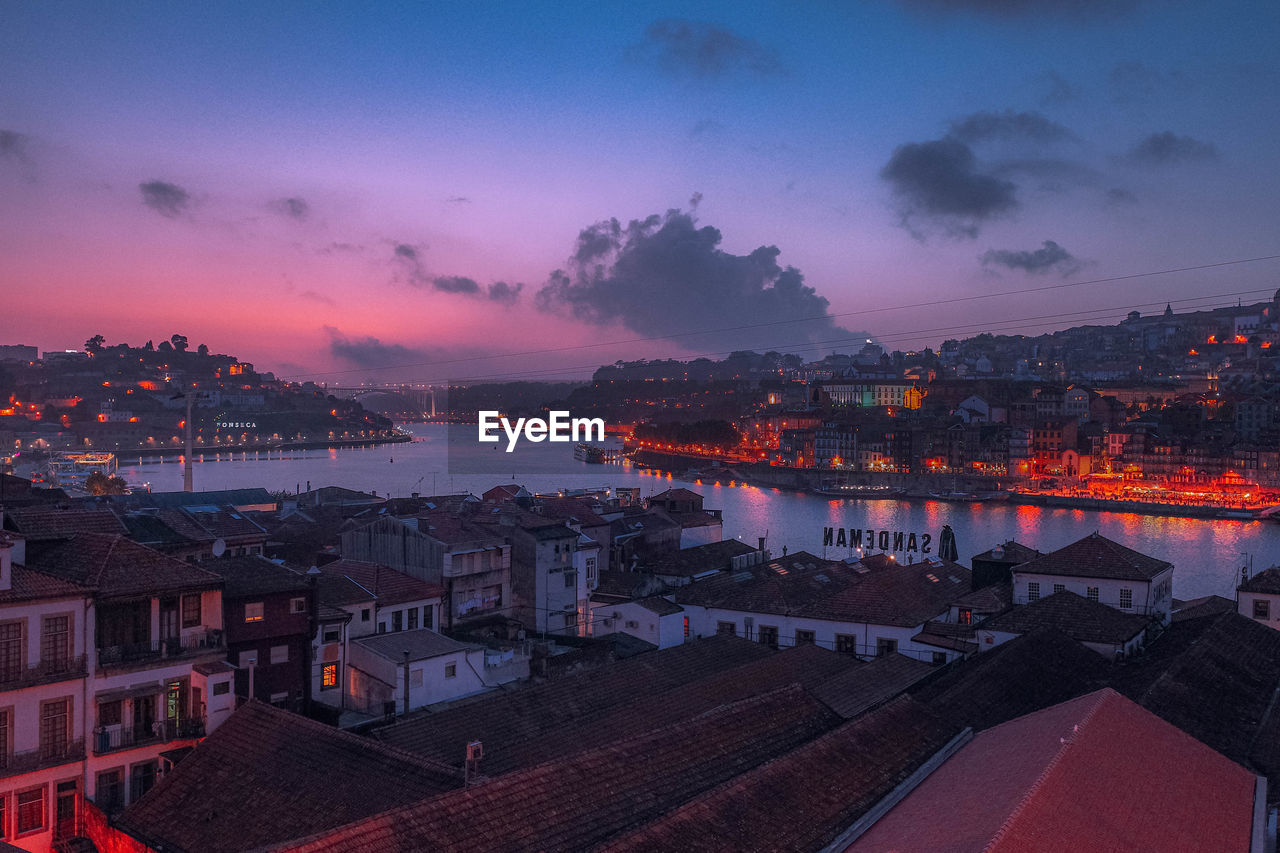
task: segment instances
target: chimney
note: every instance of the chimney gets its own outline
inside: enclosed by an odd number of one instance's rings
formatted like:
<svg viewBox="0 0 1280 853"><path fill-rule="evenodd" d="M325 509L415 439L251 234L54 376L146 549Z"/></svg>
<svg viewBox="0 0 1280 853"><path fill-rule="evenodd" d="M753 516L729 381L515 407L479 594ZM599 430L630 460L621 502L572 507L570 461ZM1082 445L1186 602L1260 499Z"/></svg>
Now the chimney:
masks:
<svg viewBox="0 0 1280 853"><path fill-rule="evenodd" d="M0 536L0 591L7 591L12 589L12 572L14 543L7 536Z"/></svg>

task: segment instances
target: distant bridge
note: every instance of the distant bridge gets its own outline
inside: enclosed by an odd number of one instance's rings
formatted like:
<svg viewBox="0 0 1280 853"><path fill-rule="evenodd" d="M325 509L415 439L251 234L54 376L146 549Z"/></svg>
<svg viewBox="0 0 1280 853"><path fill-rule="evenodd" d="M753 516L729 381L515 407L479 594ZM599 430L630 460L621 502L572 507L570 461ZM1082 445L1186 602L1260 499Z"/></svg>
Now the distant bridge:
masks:
<svg viewBox="0 0 1280 853"><path fill-rule="evenodd" d="M395 385L393 386L372 386L346 387L328 386L324 392L340 399L359 400L373 394L394 396L404 400L408 407L434 417L436 413L436 388L424 388L405 385Z"/></svg>

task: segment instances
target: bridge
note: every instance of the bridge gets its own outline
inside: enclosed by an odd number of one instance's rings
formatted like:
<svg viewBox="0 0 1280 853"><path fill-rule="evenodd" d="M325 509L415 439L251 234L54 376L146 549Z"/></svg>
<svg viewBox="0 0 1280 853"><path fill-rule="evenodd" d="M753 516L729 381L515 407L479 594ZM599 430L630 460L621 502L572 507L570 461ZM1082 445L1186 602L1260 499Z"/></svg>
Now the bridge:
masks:
<svg viewBox="0 0 1280 853"><path fill-rule="evenodd" d="M436 415L437 388L431 387L424 388L420 386L402 385L388 385L386 386L366 386L352 387L328 386L323 390L336 398L360 401L371 394L394 396L404 401L407 407L423 413L432 418Z"/></svg>

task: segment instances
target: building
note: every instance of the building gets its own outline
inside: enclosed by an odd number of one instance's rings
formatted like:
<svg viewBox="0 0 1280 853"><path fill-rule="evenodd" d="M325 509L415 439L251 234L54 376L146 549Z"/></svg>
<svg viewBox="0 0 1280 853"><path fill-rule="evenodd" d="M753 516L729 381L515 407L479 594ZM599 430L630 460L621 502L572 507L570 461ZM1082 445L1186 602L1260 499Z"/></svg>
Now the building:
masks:
<svg viewBox="0 0 1280 853"><path fill-rule="evenodd" d="M1274 567L1263 571L1243 582L1237 589L1237 607L1240 614L1275 629L1280 629L1280 567Z"/></svg>
<svg viewBox="0 0 1280 853"><path fill-rule="evenodd" d="M490 686L485 679L485 651L483 646L456 641L425 627L393 634L378 634L353 640L350 649L350 695L354 697L356 707L381 712L393 706L396 713L408 713L428 706L481 692Z"/></svg>
<svg viewBox="0 0 1280 853"><path fill-rule="evenodd" d="M591 600L591 621L593 634L605 634L613 632L622 632L643 640L660 649L665 649L683 643L688 639L690 630L689 618L682 606L659 594L630 601Z"/></svg>
<svg viewBox="0 0 1280 853"><path fill-rule="evenodd" d="M28 558L25 540L0 539L0 750L0 828L25 849L47 850L54 841L84 834L88 799L110 813L141 797L181 754L232 713L233 696L222 628L220 577L137 544L118 534L79 533L59 541L49 540Z"/></svg>
<svg viewBox="0 0 1280 853"><path fill-rule="evenodd" d="M1076 542L1012 567L1014 604L1027 604L1064 590L1128 613L1136 613L1156 617L1163 623L1168 621L1172 608L1173 564L1142 554L1095 533Z"/></svg>
<svg viewBox="0 0 1280 853"><path fill-rule="evenodd" d="M679 547L683 549L720 541L722 537L721 510L705 510L703 495L684 488L673 488L649 497L647 507L660 509L681 526Z"/></svg>
<svg viewBox="0 0 1280 853"><path fill-rule="evenodd" d="M580 534L559 520L546 518L511 505L477 515L476 521L510 543L512 607L511 615L536 632L575 636L586 633L586 624L589 613L589 592L584 572L579 572L575 559L578 552Z"/></svg>
<svg viewBox="0 0 1280 853"><path fill-rule="evenodd" d="M1110 659L1126 658L1142 648L1148 631L1152 627L1153 617L1132 613L1126 613L1065 589L1025 605L1020 605L984 621L975 628L979 650L984 651L1021 635L1045 628L1057 631Z"/></svg>

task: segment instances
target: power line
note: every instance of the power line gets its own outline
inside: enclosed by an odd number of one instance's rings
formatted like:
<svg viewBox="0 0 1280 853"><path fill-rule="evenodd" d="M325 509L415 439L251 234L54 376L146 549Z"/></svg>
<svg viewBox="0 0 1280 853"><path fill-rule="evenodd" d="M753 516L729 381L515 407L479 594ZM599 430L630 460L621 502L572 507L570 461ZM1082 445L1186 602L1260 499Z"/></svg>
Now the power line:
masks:
<svg viewBox="0 0 1280 853"><path fill-rule="evenodd" d="M688 331L669 334L510 352L421 362L299 374L287 378L344 375L381 370L404 369L583 350L640 343L664 341L693 336L755 329L809 322L823 322L849 317L999 298L1110 283L1280 259L1280 254L1276 254L1114 276L1075 282L1065 282L1035 287L874 308L792 319Z"/></svg>

